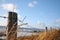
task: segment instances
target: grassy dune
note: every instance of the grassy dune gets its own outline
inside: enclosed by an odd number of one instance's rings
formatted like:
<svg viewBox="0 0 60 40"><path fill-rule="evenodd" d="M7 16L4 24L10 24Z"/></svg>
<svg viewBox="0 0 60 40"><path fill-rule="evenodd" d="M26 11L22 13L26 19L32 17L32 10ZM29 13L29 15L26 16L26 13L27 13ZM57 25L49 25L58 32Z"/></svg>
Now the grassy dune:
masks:
<svg viewBox="0 0 60 40"><path fill-rule="evenodd" d="M60 40L60 31L55 29L51 30L50 30L46 32L41 32L37 34L39 35L34 35L21 37L18 37L17 40Z"/></svg>
<svg viewBox="0 0 60 40"><path fill-rule="evenodd" d="M53 29L52 31L50 30L46 32L44 32L40 34L39 35L37 39L40 40L60 40L60 35L59 30L57 30Z"/></svg>
<svg viewBox="0 0 60 40"><path fill-rule="evenodd" d="M34 40L39 36L35 35L33 36L32 34L31 36L19 37L18 36L17 40Z"/></svg>

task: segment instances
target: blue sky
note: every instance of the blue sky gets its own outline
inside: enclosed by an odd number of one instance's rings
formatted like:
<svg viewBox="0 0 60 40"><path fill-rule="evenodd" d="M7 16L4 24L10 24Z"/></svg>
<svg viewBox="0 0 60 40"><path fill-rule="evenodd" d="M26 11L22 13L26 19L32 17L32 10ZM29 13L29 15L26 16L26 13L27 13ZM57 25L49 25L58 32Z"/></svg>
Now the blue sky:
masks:
<svg viewBox="0 0 60 40"><path fill-rule="evenodd" d="M44 26L57 26L55 27L60 26L60 0L14 0L16 1L12 0L0 0L0 15L5 16L7 16L5 15L9 12L7 11L12 11L12 10L14 6L13 4L15 4L15 10L18 14L19 17L18 18L22 20L24 16L28 16L27 17L24 22L27 22L34 27L40 26L37 28L44 28ZM5 19L0 18L1 19L0 23L1 21L2 23L0 25L6 21ZM8 6L9 4L10 6L11 7ZM4 22L2 22L2 21L3 21Z"/></svg>

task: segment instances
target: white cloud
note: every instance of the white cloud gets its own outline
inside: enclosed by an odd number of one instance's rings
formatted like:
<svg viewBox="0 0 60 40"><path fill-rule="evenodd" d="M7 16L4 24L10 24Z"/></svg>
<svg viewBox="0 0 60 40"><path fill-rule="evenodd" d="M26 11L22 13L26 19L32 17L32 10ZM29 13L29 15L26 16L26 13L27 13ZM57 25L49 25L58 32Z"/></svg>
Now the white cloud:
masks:
<svg viewBox="0 0 60 40"><path fill-rule="evenodd" d="M60 18L56 20L56 23L60 23Z"/></svg>
<svg viewBox="0 0 60 40"><path fill-rule="evenodd" d="M30 3L27 5L30 7L34 7L34 4Z"/></svg>
<svg viewBox="0 0 60 40"><path fill-rule="evenodd" d="M1 4L1 6L0 7L6 10L11 11L12 11L19 13L19 9L17 9L17 6L13 4L9 3L11 4ZM13 9L14 9L15 10L13 10Z"/></svg>
<svg viewBox="0 0 60 40"><path fill-rule="evenodd" d="M37 3L37 1L33 1L29 3L28 6L30 7L34 7Z"/></svg>
<svg viewBox="0 0 60 40"><path fill-rule="evenodd" d="M2 3L1 8L5 9L9 11L13 11L13 8L16 9L16 5L12 4L3 4Z"/></svg>

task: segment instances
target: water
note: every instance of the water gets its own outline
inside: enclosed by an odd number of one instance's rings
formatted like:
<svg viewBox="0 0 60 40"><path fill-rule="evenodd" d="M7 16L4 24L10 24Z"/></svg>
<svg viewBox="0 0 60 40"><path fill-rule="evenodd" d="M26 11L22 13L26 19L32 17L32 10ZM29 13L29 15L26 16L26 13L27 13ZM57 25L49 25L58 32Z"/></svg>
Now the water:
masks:
<svg viewBox="0 0 60 40"><path fill-rule="evenodd" d="M0 31L5 31L6 27L4 26L0 26Z"/></svg>
<svg viewBox="0 0 60 40"><path fill-rule="evenodd" d="M22 36L28 36L36 33L26 32L17 32L17 37ZM35 30L36 31L40 31L42 29L32 28L20 28L18 30L22 31L20 30L26 31L30 31ZM6 27L4 26L0 26L0 32L5 31Z"/></svg>
<svg viewBox="0 0 60 40"><path fill-rule="evenodd" d="M28 32L24 32L22 31L27 31L38 30L39 31L41 29L37 29L33 28L34 29L28 28L21 28L17 29L23 32L17 32L17 37L24 36L29 36L33 34L34 35L36 35L36 33ZM0 26L0 32L5 31L6 27L4 26ZM6 36L1 36L0 39L3 40L1 39L6 39Z"/></svg>
<svg viewBox="0 0 60 40"><path fill-rule="evenodd" d="M32 34L33 33L27 32L17 32L18 36L20 35L22 36L25 35L23 36L28 35ZM19 28L18 30L28 31L32 31L32 29L30 28ZM0 26L0 32L5 31L6 27L4 26Z"/></svg>

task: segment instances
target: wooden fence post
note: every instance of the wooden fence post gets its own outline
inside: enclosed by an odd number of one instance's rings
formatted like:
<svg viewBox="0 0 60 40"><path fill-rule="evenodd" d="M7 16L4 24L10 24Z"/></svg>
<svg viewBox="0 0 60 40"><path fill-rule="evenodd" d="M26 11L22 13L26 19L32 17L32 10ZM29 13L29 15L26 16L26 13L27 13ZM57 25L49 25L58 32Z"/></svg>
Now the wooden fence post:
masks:
<svg viewBox="0 0 60 40"><path fill-rule="evenodd" d="M9 12L8 16L8 20L7 29L7 40L17 40L17 31L16 33L17 27L17 13L13 12Z"/></svg>
<svg viewBox="0 0 60 40"><path fill-rule="evenodd" d="M46 33L48 30L48 28L46 26L45 29Z"/></svg>

